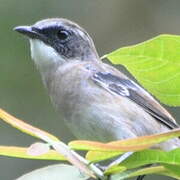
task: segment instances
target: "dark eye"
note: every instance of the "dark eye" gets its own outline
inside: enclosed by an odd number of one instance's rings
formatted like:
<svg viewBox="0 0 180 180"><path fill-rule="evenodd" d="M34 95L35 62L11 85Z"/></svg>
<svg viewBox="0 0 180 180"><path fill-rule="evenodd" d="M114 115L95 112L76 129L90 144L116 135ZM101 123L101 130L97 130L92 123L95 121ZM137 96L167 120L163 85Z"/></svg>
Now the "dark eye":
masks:
<svg viewBox="0 0 180 180"><path fill-rule="evenodd" d="M63 30L59 30L57 33L58 38L61 40L66 40L68 38L69 34L67 31Z"/></svg>

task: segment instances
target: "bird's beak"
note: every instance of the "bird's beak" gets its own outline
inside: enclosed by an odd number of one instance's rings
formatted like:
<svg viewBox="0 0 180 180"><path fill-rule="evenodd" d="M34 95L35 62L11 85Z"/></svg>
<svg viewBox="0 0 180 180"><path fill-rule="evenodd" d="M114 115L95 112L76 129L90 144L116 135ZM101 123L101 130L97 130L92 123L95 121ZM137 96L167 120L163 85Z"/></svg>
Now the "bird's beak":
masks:
<svg viewBox="0 0 180 180"><path fill-rule="evenodd" d="M13 29L14 30L32 39L43 39L44 38L42 34L40 33L38 29L30 26L18 26Z"/></svg>

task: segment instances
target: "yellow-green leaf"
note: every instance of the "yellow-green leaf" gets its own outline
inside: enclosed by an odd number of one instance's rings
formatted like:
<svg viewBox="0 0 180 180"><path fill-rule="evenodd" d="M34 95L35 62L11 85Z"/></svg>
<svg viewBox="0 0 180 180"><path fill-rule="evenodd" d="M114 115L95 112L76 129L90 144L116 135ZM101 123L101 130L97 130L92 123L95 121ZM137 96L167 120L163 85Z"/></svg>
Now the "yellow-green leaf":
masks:
<svg viewBox="0 0 180 180"><path fill-rule="evenodd" d="M99 145L97 148L97 144L90 143L86 141L87 142L82 142L81 140L81 144L84 144L84 146L88 145L87 146L91 151L88 152L86 156L87 159L91 161L98 161L108 159L118 155L122 154L122 152L126 152L137 151L149 148L158 143L168 140L168 139L180 136L180 129L176 129L176 130L169 131L165 133L162 133L148 136L144 136L136 138L129 139L111 142L106 144L107 148L107 151L105 146L105 144L101 150ZM70 143L72 148L78 148L78 141L75 141ZM91 149L88 147L91 146ZM119 153L118 151L119 149Z"/></svg>
<svg viewBox="0 0 180 180"><path fill-rule="evenodd" d="M32 159L50 160L67 160L64 158L65 157L61 155L55 151L54 150L50 150L45 154L37 156L28 155L28 152L27 154L28 147L24 147L10 146L0 146L0 156L6 156L19 158Z"/></svg>
<svg viewBox="0 0 180 180"><path fill-rule="evenodd" d="M43 135L46 136L51 139L55 141L59 141L59 139L51 134L35 127L28 124L19 119L18 119L15 117L11 115L5 111L1 109L0 110L0 119L1 119L7 123L23 132L30 135L41 139L41 138Z"/></svg>

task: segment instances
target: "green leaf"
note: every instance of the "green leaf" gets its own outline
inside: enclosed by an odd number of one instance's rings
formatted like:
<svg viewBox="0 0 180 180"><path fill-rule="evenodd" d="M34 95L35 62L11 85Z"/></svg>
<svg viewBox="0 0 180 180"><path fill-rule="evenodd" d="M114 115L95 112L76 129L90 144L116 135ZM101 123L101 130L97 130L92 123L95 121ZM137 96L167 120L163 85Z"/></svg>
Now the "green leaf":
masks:
<svg viewBox="0 0 180 180"><path fill-rule="evenodd" d="M167 165L171 165L170 167L180 166L180 148L178 148L169 152L162 151L160 150L150 149L138 152L136 152L128 158L118 165L110 167L110 168L106 170L105 174L110 174L114 173L121 172L123 168L126 169L138 168L138 167L149 164L157 164L155 163L163 164L163 166ZM176 169L174 168L177 172L177 167Z"/></svg>
<svg viewBox="0 0 180 180"><path fill-rule="evenodd" d="M59 179L66 180L87 180L88 178L88 177L81 173L78 168L75 167L70 165L62 164L55 164L57 165L53 165L38 169L24 175L16 179L19 180L43 180L47 179L52 180L61 180Z"/></svg>
<svg viewBox="0 0 180 180"><path fill-rule="evenodd" d="M154 166L156 167L151 167L139 169L130 170L120 173L114 174L110 176L110 180L122 180L133 177L142 175L147 174L156 174L163 175L171 177L178 179L180 179L180 176L177 175L173 173L167 169L163 166Z"/></svg>
<svg viewBox="0 0 180 180"><path fill-rule="evenodd" d="M108 58L113 64L121 64L125 66L139 82L141 84L150 92L155 96L163 103L168 105L179 106L180 104L180 69L179 71L180 65L180 36L172 35L161 35L152 39L136 45L127 47L121 48L111 53L104 56Z"/></svg>
<svg viewBox="0 0 180 180"><path fill-rule="evenodd" d="M28 147L24 147L10 146L0 146L0 156L6 156L19 158L32 159L50 160L66 160L64 156L60 155L60 154L53 150L49 150L46 154L36 156L30 155L28 155L27 150L28 152Z"/></svg>
<svg viewBox="0 0 180 180"><path fill-rule="evenodd" d="M180 177L180 165L176 165L164 164L164 167L172 173Z"/></svg>

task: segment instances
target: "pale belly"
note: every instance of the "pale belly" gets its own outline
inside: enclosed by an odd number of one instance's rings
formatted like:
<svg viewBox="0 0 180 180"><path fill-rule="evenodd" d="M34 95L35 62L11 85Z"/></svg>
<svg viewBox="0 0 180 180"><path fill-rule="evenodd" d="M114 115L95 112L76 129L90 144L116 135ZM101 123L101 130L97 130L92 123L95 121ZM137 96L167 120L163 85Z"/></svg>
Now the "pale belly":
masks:
<svg viewBox="0 0 180 180"><path fill-rule="evenodd" d="M152 117L148 114L140 109L134 104L132 104L131 110L128 115L127 109L129 112L129 107L121 106L122 107L109 106L105 104L100 106L93 104L91 106L82 108L81 111L77 111L67 119L64 119L66 124L70 130L76 137L77 139L86 140L90 140L104 142L108 142L112 141L117 140L132 138L140 136L149 135L168 131L169 129L159 123ZM180 145L179 139L174 139L156 146L156 148L161 148L167 150L173 149Z"/></svg>
<svg viewBox="0 0 180 180"><path fill-rule="evenodd" d="M93 103L87 107L88 106L81 106L81 108L76 110L73 114L69 114L69 116L64 117L65 123L69 128L72 133L79 139L83 139L99 141L106 142L115 140L131 138L144 135L154 134L163 131L163 126L156 122L155 119L141 109L133 103L130 108L124 105L125 101L121 101L124 103L114 104L103 104ZM164 132L166 129L164 127Z"/></svg>

